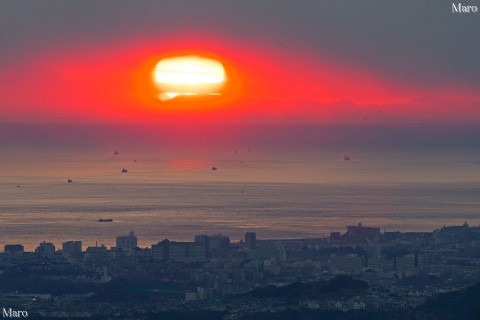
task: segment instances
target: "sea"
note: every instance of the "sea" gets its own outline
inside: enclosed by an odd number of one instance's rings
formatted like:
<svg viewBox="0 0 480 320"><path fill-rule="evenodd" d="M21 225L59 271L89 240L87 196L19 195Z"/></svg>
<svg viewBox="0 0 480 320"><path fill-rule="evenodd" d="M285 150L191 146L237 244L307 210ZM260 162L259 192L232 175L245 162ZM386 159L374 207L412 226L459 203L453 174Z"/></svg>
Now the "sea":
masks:
<svg viewBox="0 0 480 320"><path fill-rule="evenodd" d="M176 241L192 241L197 234L225 234L235 241L241 240L246 232L256 232L258 239L286 239L326 237L331 232L345 232L346 226L361 223L365 226L379 227L383 231L432 231L447 225L461 225L466 222L471 226L480 226L480 152L478 148L434 147L398 148L394 146L340 147L312 139L300 145L290 142L286 145L276 144L274 148L263 144L248 143L193 146L122 146L118 149L111 143L85 147L51 139L43 143L34 142L28 146L11 144L2 148L0 162L0 245L20 243L30 252L42 241L53 242L58 249L68 240L82 240L84 247L99 245L114 246L116 236L135 232L140 247L148 247L165 239ZM112 222L98 222L98 219L112 219Z"/></svg>

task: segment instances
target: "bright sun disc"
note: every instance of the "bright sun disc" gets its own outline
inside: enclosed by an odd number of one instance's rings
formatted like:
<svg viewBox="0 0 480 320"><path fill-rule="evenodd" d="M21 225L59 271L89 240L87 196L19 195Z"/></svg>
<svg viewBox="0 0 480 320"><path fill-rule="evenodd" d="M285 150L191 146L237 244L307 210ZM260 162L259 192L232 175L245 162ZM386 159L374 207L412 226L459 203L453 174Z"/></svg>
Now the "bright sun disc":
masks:
<svg viewBox="0 0 480 320"><path fill-rule="evenodd" d="M218 61L212 59L195 56L182 56L162 59L157 63L153 73L153 79L160 92L158 96L160 100L165 101L180 96L215 95L220 95L220 91L224 85L226 80L226 74L223 65Z"/></svg>

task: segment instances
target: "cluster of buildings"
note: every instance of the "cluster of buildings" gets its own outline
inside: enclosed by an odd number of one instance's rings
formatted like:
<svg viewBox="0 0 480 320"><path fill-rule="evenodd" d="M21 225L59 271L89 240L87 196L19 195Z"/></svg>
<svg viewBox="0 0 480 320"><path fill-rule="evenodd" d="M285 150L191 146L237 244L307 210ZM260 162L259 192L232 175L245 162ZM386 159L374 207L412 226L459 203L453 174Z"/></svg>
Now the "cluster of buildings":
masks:
<svg viewBox="0 0 480 320"><path fill-rule="evenodd" d="M136 233L117 236L115 247L98 246L83 248L81 241L66 241L58 251L53 243L41 242L34 252L26 252L21 244L6 244L0 256L0 275L19 268L27 269L37 278L75 282L102 284L115 280L130 279L148 279L151 286L144 289L173 295L176 306L198 304L210 308L221 308L225 303L217 300L247 292L254 288L273 284L279 286L298 281L312 281L322 279L330 279L340 274L350 275L369 282L372 294L360 300L344 301L304 301L302 305L314 308L357 308L382 307L401 308L418 305L427 297L440 292L457 289L480 281L480 227L471 227L466 223L460 226L445 226L432 232L381 232L380 228L365 226L361 224L348 226L344 233L333 232L326 238L271 240L259 240L254 232L247 232L241 242L232 242L227 235L195 235L192 242L179 242L166 239L146 248L138 248ZM409 278L435 277L442 280L414 289L404 290ZM237 305L240 314L243 306ZM78 295L79 300L84 299L84 295ZM235 301L229 308L235 309Z"/></svg>

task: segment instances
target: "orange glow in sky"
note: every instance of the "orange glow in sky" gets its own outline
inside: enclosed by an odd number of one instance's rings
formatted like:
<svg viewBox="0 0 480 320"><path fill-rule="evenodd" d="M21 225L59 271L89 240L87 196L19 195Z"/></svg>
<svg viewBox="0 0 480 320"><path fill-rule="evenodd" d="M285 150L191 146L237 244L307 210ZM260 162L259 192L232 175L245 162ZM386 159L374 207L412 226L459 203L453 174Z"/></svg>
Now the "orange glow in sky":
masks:
<svg viewBox="0 0 480 320"><path fill-rule="evenodd" d="M156 66L153 72L153 81L160 91L158 98L163 101L172 99L181 96L214 95L220 95L219 90L224 86L226 79L226 74L223 65L218 61L212 59L195 56L180 56L178 57L166 58L159 61Z"/></svg>
<svg viewBox="0 0 480 320"><path fill-rule="evenodd" d="M334 122L339 121L385 121L382 119L411 119L417 117L447 119L480 118L480 112L476 106L480 96L472 88L445 81L445 85L420 86L378 73L365 66L343 63L293 47L277 48L267 44L234 42L220 37L207 41L179 35L159 43L149 38L136 40L127 47L121 41L101 46L86 43L73 48L68 47L42 51L30 60L26 58L0 72L0 116L12 118L64 118L153 121L163 121L167 123L190 121L203 123L210 121L282 122L303 121Z"/></svg>

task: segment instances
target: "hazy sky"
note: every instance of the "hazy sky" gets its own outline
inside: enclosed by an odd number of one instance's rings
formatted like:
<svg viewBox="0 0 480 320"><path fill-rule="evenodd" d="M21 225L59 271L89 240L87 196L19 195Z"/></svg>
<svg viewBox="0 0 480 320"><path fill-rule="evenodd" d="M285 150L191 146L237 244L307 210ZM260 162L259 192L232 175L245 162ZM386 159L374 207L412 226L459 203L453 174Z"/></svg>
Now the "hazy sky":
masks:
<svg viewBox="0 0 480 320"><path fill-rule="evenodd" d="M0 119L63 117L96 119L143 116L166 117L143 101L133 78L149 58L178 51L199 51L217 55L233 66L242 82L242 93L229 103L250 107L236 107L222 116L241 119L311 120L330 121L373 119L437 119L457 121L480 119L480 62L477 57L480 50L480 14L452 14L451 1L364 1L282 0L242 1L210 0L140 1L118 0L88 1L40 1L2 0L0 4Z"/></svg>

